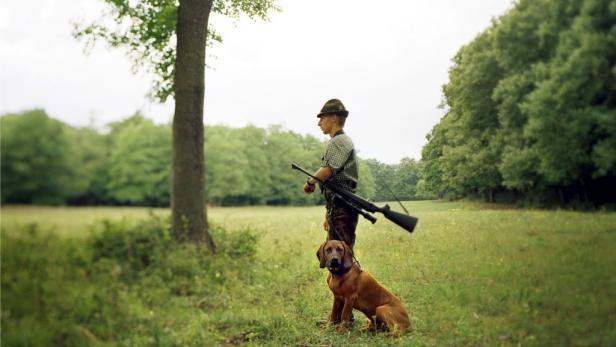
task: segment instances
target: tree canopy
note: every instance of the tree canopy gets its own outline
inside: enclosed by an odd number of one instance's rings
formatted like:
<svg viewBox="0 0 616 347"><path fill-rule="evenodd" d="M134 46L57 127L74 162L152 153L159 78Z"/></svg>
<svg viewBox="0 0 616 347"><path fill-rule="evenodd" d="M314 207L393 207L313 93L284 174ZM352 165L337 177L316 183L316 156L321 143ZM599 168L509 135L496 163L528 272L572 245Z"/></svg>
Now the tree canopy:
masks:
<svg viewBox="0 0 616 347"><path fill-rule="evenodd" d="M1 180L2 200L21 203L59 203L82 194L87 188L89 179L80 168L81 164L89 165L88 160L82 161L85 152L76 145L77 139L67 126L56 120L49 118L43 110L34 110L19 114L11 114L3 116L0 120L1 137Z"/></svg>
<svg viewBox="0 0 616 347"><path fill-rule="evenodd" d="M8 114L0 117L2 128L2 202L14 203L91 205L95 204L118 205L168 206L171 169L171 124L157 125L137 112L123 120L107 124L102 132L91 128L75 128L51 118L41 109L15 114ZM317 169L327 143L310 135L304 135L285 129L279 125L262 128L251 125L239 128L217 125L205 126L204 157L208 164L205 169L205 189L208 203L214 205L310 205L324 203L320 194L304 195L301 190L305 177L290 169L290 162L296 162L308 169ZM373 159L359 159L360 180L358 194L377 201L394 200L391 190L401 199L415 199L421 197L416 191L416 174L419 170L419 163L410 159L403 159L400 164L388 165Z"/></svg>
<svg viewBox="0 0 616 347"><path fill-rule="evenodd" d="M90 23L80 22L73 23L73 33L74 37L84 42L86 50L91 49L97 42L102 40L112 47L123 49L131 60L135 71L144 70L152 74L153 80L150 96L160 101L164 101L169 97L174 95L175 60L177 55L176 46L177 0L142 0L138 1L122 0L101 0L108 5L106 13L98 19ZM214 0L212 6L211 12L237 19L243 14L252 19L267 20L269 10L279 10L275 0ZM203 39L210 46L216 42L222 42L223 38L212 25L208 25L207 34Z"/></svg>
<svg viewBox="0 0 616 347"><path fill-rule="evenodd" d="M514 7L458 52L443 91L447 113L433 129L423 150L423 176L421 186L440 196L456 197L477 194L492 198L495 192L508 192L522 197L542 200L559 199L563 204L572 201L598 202L606 200L606 188L614 187L616 170L616 35L613 28L616 24L616 5L608 0L558 1L554 0L538 1L521 0Z"/></svg>

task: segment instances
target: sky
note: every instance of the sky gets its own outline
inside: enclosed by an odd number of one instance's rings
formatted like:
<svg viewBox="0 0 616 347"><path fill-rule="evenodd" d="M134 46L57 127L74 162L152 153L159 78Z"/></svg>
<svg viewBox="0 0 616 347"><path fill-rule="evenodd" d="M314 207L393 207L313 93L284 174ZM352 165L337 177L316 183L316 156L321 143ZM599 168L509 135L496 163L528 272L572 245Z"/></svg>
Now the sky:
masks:
<svg viewBox="0 0 616 347"><path fill-rule="evenodd" d="M316 115L329 98L339 98L350 111L344 131L353 139L359 156L395 165L404 157L420 159L426 136L443 115L442 90L455 53L513 6L512 0L303 0L277 0L282 12L273 12L267 22L241 18L238 22L213 14L209 22L223 37L223 43L208 49L204 117L205 125L218 124L240 127L250 124L263 127L280 124L286 129L327 140L318 127ZM144 71L134 71L132 63L122 50L109 48L103 41L85 55L84 44L71 37L72 23L95 19L106 10L102 0L3 0L0 4L0 115L41 107L52 117L74 126L94 126L101 129L108 123L126 118L138 111L158 123L169 123L173 117L173 100L160 104L147 98L152 78Z"/></svg>

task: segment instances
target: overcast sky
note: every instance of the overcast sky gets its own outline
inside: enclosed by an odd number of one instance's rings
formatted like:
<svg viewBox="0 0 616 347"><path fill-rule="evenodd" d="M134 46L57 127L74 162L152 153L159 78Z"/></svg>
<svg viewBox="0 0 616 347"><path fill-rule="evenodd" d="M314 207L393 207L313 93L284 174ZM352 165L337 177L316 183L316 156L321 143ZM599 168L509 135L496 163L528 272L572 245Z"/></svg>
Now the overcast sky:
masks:
<svg viewBox="0 0 616 347"><path fill-rule="evenodd" d="M225 40L208 51L208 64L213 68L206 70L205 123L238 127L250 124L263 127L278 123L290 130L326 139L317 126L316 114L328 98L340 98L350 112L345 129L354 141L361 157L374 158L387 163L397 163L403 157L420 159L426 135L444 114L438 107L442 99L441 86L447 82L447 73L456 52L512 6L512 0L372 0L278 0L283 12L272 14L269 22L254 22L245 18L234 24L218 15L209 20ZM145 73L132 74L131 63L122 51L109 49L102 42L88 56L83 53L83 45L71 37L71 21L96 18L103 10L102 0L3 0L0 5L0 114L42 107L50 116L75 126L94 125L98 127L126 117L138 110L158 123L171 122L174 103L158 104L145 97L150 87L150 77Z"/></svg>

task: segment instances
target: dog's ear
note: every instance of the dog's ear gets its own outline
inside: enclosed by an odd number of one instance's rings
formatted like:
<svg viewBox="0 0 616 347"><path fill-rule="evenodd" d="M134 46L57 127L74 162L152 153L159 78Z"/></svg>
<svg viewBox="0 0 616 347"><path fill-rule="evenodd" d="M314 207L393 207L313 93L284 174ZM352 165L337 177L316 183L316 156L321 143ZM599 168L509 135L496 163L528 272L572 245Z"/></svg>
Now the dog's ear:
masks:
<svg viewBox="0 0 616 347"><path fill-rule="evenodd" d="M353 256L353 251L343 240L344 249L343 264L343 268L345 269L349 269L352 267L353 263L354 255Z"/></svg>
<svg viewBox="0 0 616 347"><path fill-rule="evenodd" d="M316 255L320 262L320 268L325 268L326 264L326 260L324 254L324 247L326 243L323 243L319 248L316 253Z"/></svg>

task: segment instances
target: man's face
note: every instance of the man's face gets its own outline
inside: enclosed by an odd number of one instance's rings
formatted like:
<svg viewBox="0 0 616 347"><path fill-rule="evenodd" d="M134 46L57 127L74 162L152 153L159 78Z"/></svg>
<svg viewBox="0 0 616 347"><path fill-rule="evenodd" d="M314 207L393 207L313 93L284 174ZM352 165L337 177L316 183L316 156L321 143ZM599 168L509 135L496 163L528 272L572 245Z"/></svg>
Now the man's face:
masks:
<svg viewBox="0 0 616 347"><path fill-rule="evenodd" d="M320 115L318 125L321 129L324 134L329 134L333 128L335 124L335 115L333 114L326 114L321 116Z"/></svg>

